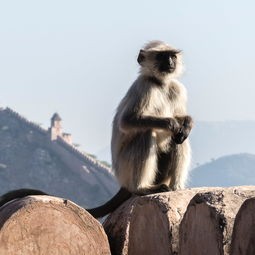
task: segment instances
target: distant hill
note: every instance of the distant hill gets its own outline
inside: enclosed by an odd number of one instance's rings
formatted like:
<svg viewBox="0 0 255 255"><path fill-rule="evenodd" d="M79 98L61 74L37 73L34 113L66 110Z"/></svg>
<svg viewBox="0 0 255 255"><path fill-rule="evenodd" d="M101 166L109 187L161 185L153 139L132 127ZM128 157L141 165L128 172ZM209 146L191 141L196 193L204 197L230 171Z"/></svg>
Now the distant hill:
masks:
<svg viewBox="0 0 255 255"><path fill-rule="evenodd" d="M214 186L226 186L249 185L255 185L255 155L251 154L244 153L240 154L232 155L221 157L212 161L197 167L192 170L190 176L189 187Z"/></svg>
<svg viewBox="0 0 255 255"><path fill-rule="evenodd" d="M192 156L194 165L198 163L202 164L209 161L214 158L216 158L227 155L242 153L248 153L255 154L255 143L252 141L255 141L255 121L239 121L205 122L195 122L195 126L191 134Z"/></svg>
<svg viewBox="0 0 255 255"><path fill-rule="evenodd" d="M78 150L72 143L71 135L62 132L62 121L58 114L53 115L50 128L46 130L21 116L16 112L8 108L0 108L0 195L12 189L25 188L31 188L40 189L50 194L70 199L82 206L87 207L91 207L102 204L114 195L118 189L118 185L110 169L86 153Z"/></svg>

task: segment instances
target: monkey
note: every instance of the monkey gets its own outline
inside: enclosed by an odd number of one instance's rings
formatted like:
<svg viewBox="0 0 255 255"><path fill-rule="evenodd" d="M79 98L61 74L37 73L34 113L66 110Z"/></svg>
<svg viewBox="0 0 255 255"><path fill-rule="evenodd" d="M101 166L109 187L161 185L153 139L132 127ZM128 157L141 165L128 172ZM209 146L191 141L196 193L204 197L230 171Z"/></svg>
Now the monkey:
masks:
<svg viewBox="0 0 255 255"><path fill-rule="evenodd" d="M116 115L113 122L112 147L112 159L113 169L121 186L135 193L145 194L160 190L161 188L174 190L184 188L187 173L187 169L190 159L190 148L188 140L184 142L190 132L192 125L192 121L191 117L186 115L186 91L183 85L175 79L182 72L181 52L162 42L154 41L146 45L140 52L138 58L138 62L141 67L140 74L118 106Z"/></svg>
<svg viewBox="0 0 255 255"><path fill-rule="evenodd" d="M183 68L181 51L161 41L151 41L144 48L140 50L137 61L140 66L140 74L131 86L126 94L119 104L113 122L111 146L112 166L114 172L121 187L116 196L111 200L102 206L88 210L92 215L103 216L102 212L110 212L115 209L125 200L129 198L132 194L143 195L180 189L184 189L191 157L191 151L188 136L193 126L193 120L187 113L186 107L187 95L186 88L176 79L181 75Z"/></svg>
<svg viewBox="0 0 255 255"><path fill-rule="evenodd" d="M187 93L185 87L177 79L181 74L183 69L182 58L182 51L175 48L161 41L151 41L140 50L137 61L140 66L140 72L137 78L131 86L124 97L118 105L113 121L111 145L112 167L116 177L120 185L120 190L113 198L103 205L96 208L86 209L90 214L96 218L105 216L113 211L133 195L145 195L173 190L184 189L191 157L191 151L188 137L193 125L192 117L188 115L186 109ZM15 196L15 190L9 195L4 194L7 199L0 198L0 206L8 200L9 201L11 196ZM33 195L33 190L23 190L24 195Z"/></svg>

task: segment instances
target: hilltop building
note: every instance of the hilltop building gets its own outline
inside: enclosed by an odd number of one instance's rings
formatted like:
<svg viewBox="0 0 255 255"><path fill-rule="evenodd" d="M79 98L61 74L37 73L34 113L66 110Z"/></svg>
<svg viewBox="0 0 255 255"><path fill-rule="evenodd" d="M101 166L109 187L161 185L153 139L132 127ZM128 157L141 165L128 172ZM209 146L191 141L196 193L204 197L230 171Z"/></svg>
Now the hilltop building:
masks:
<svg viewBox="0 0 255 255"><path fill-rule="evenodd" d="M58 137L62 138L65 141L69 144L72 145L72 138L71 134L67 133L63 133L62 130L62 120L58 113L54 113L51 119L51 125L49 129L49 131L50 137L52 141L57 140Z"/></svg>

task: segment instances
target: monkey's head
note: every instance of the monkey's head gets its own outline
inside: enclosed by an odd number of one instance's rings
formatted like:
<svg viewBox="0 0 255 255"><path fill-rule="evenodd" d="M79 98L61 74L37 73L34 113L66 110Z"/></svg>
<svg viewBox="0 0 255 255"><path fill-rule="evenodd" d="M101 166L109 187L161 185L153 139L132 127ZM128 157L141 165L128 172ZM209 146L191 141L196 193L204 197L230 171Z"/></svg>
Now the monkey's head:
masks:
<svg viewBox="0 0 255 255"><path fill-rule="evenodd" d="M153 41L146 44L144 48L140 50L137 60L141 67L141 73L150 76L154 76L159 79L164 79L168 77L174 78L179 76L182 71L182 62L181 51L176 49L165 43L160 41Z"/></svg>

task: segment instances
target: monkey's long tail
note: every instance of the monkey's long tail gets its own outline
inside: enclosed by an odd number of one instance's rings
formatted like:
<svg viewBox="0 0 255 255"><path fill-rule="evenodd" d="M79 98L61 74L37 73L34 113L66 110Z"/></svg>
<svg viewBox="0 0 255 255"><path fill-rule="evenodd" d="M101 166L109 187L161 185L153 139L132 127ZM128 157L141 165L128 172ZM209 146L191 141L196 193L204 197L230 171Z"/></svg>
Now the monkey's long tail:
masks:
<svg viewBox="0 0 255 255"><path fill-rule="evenodd" d="M112 212L116 209L124 202L129 199L132 195L128 190L122 187L114 197L107 202L101 206L94 208L90 209L86 209L92 216L96 218L100 218Z"/></svg>
<svg viewBox="0 0 255 255"><path fill-rule="evenodd" d="M130 198L132 194L127 190L124 188L120 188L120 189L116 195L110 200L103 205L95 208L90 209L86 209L93 217L98 218L102 217L112 212L116 209L124 202ZM4 195L0 196L0 207L12 200L19 198L22 198L31 195L50 195L42 191L33 189L19 189L17 190L13 190L4 194Z"/></svg>
<svg viewBox="0 0 255 255"><path fill-rule="evenodd" d="M8 202L17 198L22 198L31 195L48 195L48 194L42 191L33 189L19 189L17 190L13 190L9 192L6 193L0 197L0 207Z"/></svg>

